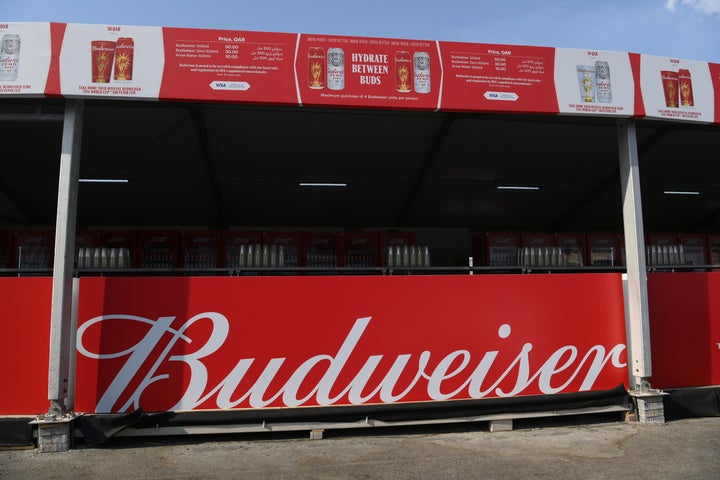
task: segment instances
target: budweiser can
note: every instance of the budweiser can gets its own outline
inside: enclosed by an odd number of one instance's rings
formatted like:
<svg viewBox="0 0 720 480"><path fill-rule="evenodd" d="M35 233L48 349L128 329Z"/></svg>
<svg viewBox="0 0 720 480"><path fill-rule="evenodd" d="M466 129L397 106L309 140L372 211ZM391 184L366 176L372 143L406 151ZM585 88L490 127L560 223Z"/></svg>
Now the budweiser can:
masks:
<svg viewBox="0 0 720 480"><path fill-rule="evenodd" d="M310 47L308 53L308 64L309 84L309 88L314 89L323 89L325 85L325 70L326 58L324 49L320 47Z"/></svg>
<svg viewBox="0 0 720 480"><path fill-rule="evenodd" d="M126 38L120 37L117 41L115 49L114 70L114 79L118 81L132 81L134 57L134 42L132 38Z"/></svg>
<svg viewBox="0 0 720 480"><path fill-rule="evenodd" d="M678 73L674 71L660 71L666 107L677 108L678 106Z"/></svg>
<svg viewBox="0 0 720 480"><path fill-rule="evenodd" d="M411 92L411 72L413 72L413 60L409 51L397 51L395 54L395 65L396 91L403 93Z"/></svg>
<svg viewBox="0 0 720 480"><path fill-rule="evenodd" d="M591 103L595 101L596 95L596 71L595 66L587 65L576 65L578 83L581 100L582 102Z"/></svg>
<svg viewBox="0 0 720 480"><path fill-rule="evenodd" d="M340 90L344 89L345 83L345 79L344 75L345 71L344 60L344 52L342 48L329 48L327 55L328 64L327 69L327 87L331 90Z"/></svg>
<svg viewBox="0 0 720 480"><path fill-rule="evenodd" d="M115 49L115 41L106 41L98 40L96 41L91 41L91 60L92 82L97 83L109 83L112 71Z"/></svg>
<svg viewBox="0 0 720 480"><path fill-rule="evenodd" d="M602 61L595 61L596 83L596 93L597 101L603 103L612 103L612 94L610 76L610 71L608 62Z"/></svg>
<svg viewBox="0 0 720 480"><path fill-rule="evenodd" d="M430 79L430 60L428 52L415 52L413 57L414 71L414 89L416 93L429 93L431 88Z"/></svg>
<svg viewBox="0 0 720 480"><path fill-rule="evenodd" d="M0 44L0 81L13 81L17 80L18 74L20 47L20 36L16 34L4 34Z"/></svg>
<svg viewBox="0 0 720 480"><path fill-rule="evenodd" d="M680 102L680 106L685 107L694 107L694 102L691 75L689 69L678 69L678 85Z"/></svg>

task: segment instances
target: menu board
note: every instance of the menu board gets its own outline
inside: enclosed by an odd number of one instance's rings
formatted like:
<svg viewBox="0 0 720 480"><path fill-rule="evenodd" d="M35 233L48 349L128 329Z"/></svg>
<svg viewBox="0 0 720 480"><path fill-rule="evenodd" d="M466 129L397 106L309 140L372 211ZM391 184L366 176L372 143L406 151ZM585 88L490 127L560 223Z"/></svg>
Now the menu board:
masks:
<svg viewBox="0 0 720 480"><path fill-rule="evenodd" d="M653 56L641 55L641 62L640 83L647 117L678 121L699 122L712 123L715 119L715 103L713 85L710 74L710 70L707 62L703 62Z"/></svg>
<svg viewBox="0 0 720 480"><path fill-rule="evenodd" d="M301 105L321 105L410 109L437 109L442 77L437 42L429 41L313 35L301 35L295 64Z"/></svg>
<svg viewBox="0 0 720 480"><path fill-rule="evenodd" d="M43 95L45 90L51 58L51 40L49 23L0 23L0 95L13 95L24 96Z"/></svg>
<svg viewBox="0 0 720 480"><path fill-rule="evenodd" d="M139 27L131 26L68 24L65 33L60 54L60 84L61 94L68 97L78 96L117 97L143 99L156 99L162 78L163 56L162 31L161 27Z"/></svg>
<svg viewBox="0 0 720 480"><path fill-rule="evenodd" d="M440 42L440 50L442 55L444 76L441 109L446 110L473 111L503 111L537 113L557 113L558 109L553 81L554 49L546 47L532 47L501 45Z"/></svg>
<svg viewBox="0 0 720 480"><path fill-rule="evenodd" d="M631 68L629 54L617 52L570 49L556 49L555 58L555 85L560 113L600 115L632 116L634 112L634 81Z"/></svg>
<svg viewBox="0 0 720 480"><path fill-rule="evenodd" d="M164 79L160 94L161 99L199 100L214 101L293 104L297 104L297 96L295 88L293 65L297 34L195 29L165 28L163 32L165 47L165 60Z"/></svg>

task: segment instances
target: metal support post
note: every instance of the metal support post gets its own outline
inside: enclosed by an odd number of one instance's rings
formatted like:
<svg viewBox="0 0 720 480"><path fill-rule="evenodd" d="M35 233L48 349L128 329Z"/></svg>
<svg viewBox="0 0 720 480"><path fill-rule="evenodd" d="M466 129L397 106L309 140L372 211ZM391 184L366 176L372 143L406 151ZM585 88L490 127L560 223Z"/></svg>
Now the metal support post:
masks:
<svg viewBox="0 0 720 480"><path fill-rule="evenodd" d="M623 209L624 234L626 258L625 305L628 342L629 370L632 386L631 394L635 397L639 411L639 417L642 423L664 423L664 417L661 397L663 392L653 391L647 379L652 376L648 297L641 192L639 173L639 159L635 124L632 119L618 120L618 138L620 173Z"/></svg>
<svg viewBox="0 0 720 480"><path fill-rule="evenodd" d="M69 392L74 374L70 369L74 367L76 319L73 322L73 278L79 169L82 134L83 104L81 100L68 100L65 109L60 165L56 226L52 297L49 370L48 375L48 397L50 405L46 420L51 421L55 418L73 416L73 395Z"/></svg>

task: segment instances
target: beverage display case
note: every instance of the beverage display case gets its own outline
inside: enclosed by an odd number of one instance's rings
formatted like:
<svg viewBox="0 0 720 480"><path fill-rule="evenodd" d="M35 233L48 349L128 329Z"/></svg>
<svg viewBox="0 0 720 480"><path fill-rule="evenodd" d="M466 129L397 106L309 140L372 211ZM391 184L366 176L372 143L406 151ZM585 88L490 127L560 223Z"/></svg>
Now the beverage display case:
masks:
<svg viewBox="0 0 720 480"><path fill-rule="evenodd" d="M679 234L678 237L680 246L684 254L684 265L695 265L699 266L708 264L707 239L706 235L702 234Z"/></svg>
<svg viewBox="0 0 720 480"><path fill-rule="evenodd" d="M586 235L587 255L587 265L594 267L614 267L623 265L621 249L621 238L619 234L613 233L592 233Z"/></svg>
<svg viewBox="0 0 720 480"><path fill-rule="evenodd" d="M521 233L520 238L521 248L518 255L518 265L526 267L535 267L548 266L553 267L560 266L560 259L559 252L555 247L555 238L552 233L548 233L528 232L529 233Z"/></svg>
<svg viewBox="0 0 720 480"><path fill-rule="evenodd" d="M117 258L117 264L112 266L119 268L133 268L137 267L137 232L133 230L112 230L108 231L97 231L98 241L98 247L103 248L110 249L110 256Z"/></svg>
<svg viewBox="0 0 720 480"><path fill-rule="evenodd" d="M255 246L260 246L263 240L262 236L262 232L256 231L225 231L223 234L223 260L222 267L231 268L247 267L248 255L248 249L252 246L254 251Z"/></svg>
<svg viewBox="0 0 720 480"><path fill-rule="evenodd" d="M0 268L11 268L12 262L12 232L6 231L0 231Z"/></svg>
<svg viewBox="0 0 720 480"><path fill-rule="evenodd" d="M222 232L216 231L183 231L181 238L181 267L191 269L211 269L218 268L221 262Z"/></svg>
<svg viewBox="0 0 720 480"><path fill-rule="evenodd" d="M47 269L52 268L53 264L54 250L54 231L28 231L26 232L16 232L14 239L14 249L16 253L17 267L20 269Z"/></svg>
<svg viewBox="0 0 720 480"><path fill-rule="evenodd" d="M302 236L303 246L303 266L314 268L334 268L338 266L342 256L340 240L340 234L331 232L304 232Z"/></svg>
<svg viewBox="0 0 720 480"><path fill-rule="evenodd" d="M405 247L415 246L416 241L415 232L380 232L378 235L378 240L380 251L382 252L383 258L382 266L393 266L393 264L401 263L403 262L393 261L393 258L397 259L400 256L397 252Z"/></svg>
<svg viewBox="0 0 720 480"><path fill-rule="evenodd" d="M178 253L180 236L179 231L167 230L161 231L141 231L138 233L139 255L139 267L145 269L166 269L177 268L179 265L179 257Z"/></svg>
<svg viewBox="0 0 720 480"><path fill-rule="evenodd" d="M101 268L101 257L104 261L103 264L107 268L107 251L101 253L99 248L97 232L78 230L75 237L75 266L80 269L95 268Z"/></svg>
<svg viewBox="0 0 720 480"><path fill-rule="evenodd" d="M518 266L518 253L520 249L520 233L490 232L486 234L486 242L488 266Z"/></svg>
<svg viewBox="0 0 720 480"><path fill-rule="evenodd" d="M710 265L720 265L720 234L707 234L707 245L709 260Z"/></svg>
<svg viewBox="0 0 720 480"><path fill-rule="evenodd" d="M303 236L302 232L285 232L274 231L263 233L262 244L270 249L274 246L278 249L278 255L282 249L283 261L284 266L290 268L295 268L305 265L300 265L300 261L303 244Z"/></svg>
<svg viewBox="0 0 720 480"><path fill-rule="evenodd" d="M646 253L647 259L647 266L651 267L662 266L676 266L685 264L683 248L679 244L679 240L678 235L670 233L649 233L647 237Z"/></svg>
<svg viewBox="0 0 720 480"><path fill-rule="evenodd" d="M586 238L585 234L571 233L557 233L555 236L555 246L559 251L560 257L560 262L562 266L571 267L581 267L585 266Z"/></svg>
<svg viewBox="0 0 720 480"><path fill-rule="evenodd" d="M340 259L340 266L354 268L363 268L379 266L378 245L378 235L374 232L344 232L341 236L341 249L342 255Z"/></svg>

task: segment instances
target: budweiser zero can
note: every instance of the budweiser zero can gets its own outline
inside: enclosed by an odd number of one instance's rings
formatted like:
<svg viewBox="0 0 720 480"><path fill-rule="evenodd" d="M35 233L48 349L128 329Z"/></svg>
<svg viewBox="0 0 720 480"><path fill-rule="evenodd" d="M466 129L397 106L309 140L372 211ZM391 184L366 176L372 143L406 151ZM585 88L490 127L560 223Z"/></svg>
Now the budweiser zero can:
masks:
<svg viewBox="0 0 720 480"><path fill-rule="evenodd" d="M4 34L0 44L0 81L13 81L17 80L18 74L20 47L20 36L16 34Z"/></svg>
<svg viewBox="0 0 720 480"><path fill-rule="evenodd" d="M412 91L411 82L411 72L413 72L413 60L409 51L397 51L395 54L395 74L396 90L402 93L406 93Z"/></svg>
<svg viewBox="0 0 720 480"><path fill-rule="evenodd" d="M680 101L680 107L690 107L694 106L693 92L691 75L689 69L678 69L678 85Z"/></svg>
<svg viewBox="0 0 720 480"><path fill-rule="evenodd" d="M118 81L132 81L134 57L134 42L132 38L128 38L120 37L116 43L114 61L114 79Z"/></svg>
<svg viewBox="0 0 720 480"><path fill-rule="evenodd" d="M416 93L429 93L431 88L430 81L430 60L428 52L415 52L413 57L414 71L414 89Z"/></svg>
<svg viewBox="0 0 720 480"><path fill-rule="evenodd" d="M344 89L345 83L345 77L344 52L342 48L329 48L327 55L327 87L331 90L340 90Z"/></svg>
<svg viewBox="0 0 720 480"><path fill-rule="evenodd" d="M326 58L324 49L321 47L310 47L308 53L308 74L309 88L314 89L323 89L325 85L325 70Z"/></svg>
<svg viewBox="0 0 720 480"><path fill-rule="evenodd" d="M596 81L596 97L598 102L605 103L612 103L612 94L610 76L610 71L608 62L602 61L595 61Z"/></svg>

